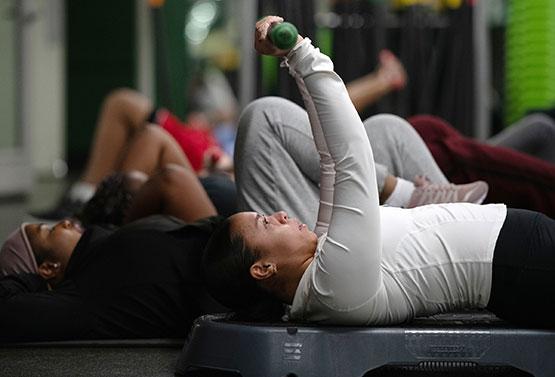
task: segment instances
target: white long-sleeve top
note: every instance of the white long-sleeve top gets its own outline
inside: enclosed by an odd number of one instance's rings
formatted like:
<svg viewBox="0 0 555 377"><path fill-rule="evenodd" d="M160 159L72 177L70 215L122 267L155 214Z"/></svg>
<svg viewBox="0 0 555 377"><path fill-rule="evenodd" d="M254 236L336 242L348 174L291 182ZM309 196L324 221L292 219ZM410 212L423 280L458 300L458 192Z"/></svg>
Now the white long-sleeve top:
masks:
<svg viewBox="0 0 555 377"><path fill-rule="evenodd" d="M312 46L310 40L306 38L289 53L284 62L297 82L305 103L321 163L320 204L316 229L319 239L314 259L304 273L297 288L289 314L291 319L332 324L366 325L400 323L418 316L453 310L464 307L485 307L488 303L491 286L493 250L506 215L505 205L442 204L406 209L379 206L377 186L372 151L360 117L351 102L343 82L334 71L332 61Z"/></svg>

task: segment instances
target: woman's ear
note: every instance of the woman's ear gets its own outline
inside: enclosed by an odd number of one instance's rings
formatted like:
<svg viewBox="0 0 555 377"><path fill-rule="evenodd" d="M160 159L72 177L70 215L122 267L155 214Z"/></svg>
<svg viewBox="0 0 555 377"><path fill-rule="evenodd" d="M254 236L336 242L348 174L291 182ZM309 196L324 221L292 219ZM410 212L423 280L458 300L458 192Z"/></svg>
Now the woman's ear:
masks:
<svg viewBox="0 0 555 377"><path fill-rule="evenodd" d="M43 278L46 280L50 280L57 277L61 272L61 263L59 262L43 261L38 267L38 274Z"/></svg>
<svg viewBox="0 0 555 377"><path fill-rule="evenodd" d="M256 261L250 268L250 273L253 278L257 280L263 280L267 279L271 277L277 273L277 267L275 263L266 263L262 261Z"/></svg>

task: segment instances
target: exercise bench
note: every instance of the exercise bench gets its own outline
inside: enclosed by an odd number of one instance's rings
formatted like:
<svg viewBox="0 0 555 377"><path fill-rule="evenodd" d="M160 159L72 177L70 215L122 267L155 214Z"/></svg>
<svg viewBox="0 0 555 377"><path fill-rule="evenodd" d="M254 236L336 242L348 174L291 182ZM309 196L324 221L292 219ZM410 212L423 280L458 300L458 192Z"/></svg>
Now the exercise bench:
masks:
<svg viewBox="0 0 555 377"><path fill-rule="evenodd" d="M320 377L465 376L555 377L555 331L514 327L486 311L445 314L416 319L409 324L401 326L367 327L335 327L287 323L270 324L264 323L257 324L232 321L225 315L207 315L196 320L177 363L176 376L293 377Z"/></svg>

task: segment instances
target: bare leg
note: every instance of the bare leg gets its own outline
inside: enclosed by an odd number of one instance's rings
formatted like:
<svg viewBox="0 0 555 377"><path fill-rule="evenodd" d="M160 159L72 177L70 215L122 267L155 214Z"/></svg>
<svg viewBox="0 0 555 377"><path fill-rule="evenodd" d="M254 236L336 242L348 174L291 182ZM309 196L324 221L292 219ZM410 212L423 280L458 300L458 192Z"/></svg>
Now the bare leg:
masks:
<svg viewBox="0 0 555 377"><path fill-rule="evenodd" d="M172 137L159 127L147 126L146 121L152 110L151 102L139 93L129 89L118 89L109 94L106 98L101 110L95 137L87 167L81 179L74 183L55 208L35 215L40 218L51 219L58 219L71 216L80 211L85 203L92 197L98 184L107 176L117 171L140 171L148 177L167 164L175 164L190 170L190 164L183 152Z"/></svg>
<svg viewBox="0 0 555 377"><path fill-rule="evenodd" d="M380 194L379 198L380 204L384 204L391 195L393 192L397 184L397 177L391 175L387 175L385 179L383 188L381 192L378 194Z"/></svg>
<svg viewBox="0 0 555 377"><path fill-rule="evenodd" d="M95 185L99 183L104 177L115 171L121 163L127 148L127 144L136 131L144 127L146 119L153 109L150 100L141 94L131 89L122 88L111 92L106 98L102 106L97 125L93 143L86 169L81 179L84 182Z"/></svg>
<svg viewBox="0 0 555 377"><path fill-rule="evenodd" d="M394 54L387 50L381 50L379 57L379 67L374 71L350 82L346 85L350 98L358 112L362 111L368 106L380 99L380 98L394 90L398 90L404 87L406 83L406 73L402 64Z"/></svg>
<svg viewBox="0 0 555 377"><path fill-rule="evenodd" d="M191 222L206 217L213 216L217 214L216 210L199 181L195 173L191 170L175 165L167 165L162 171L151 178L148 182L144 184L136 195L126 218L126 223L152 214L164 214L176 217L186 222Z"/></svg>
<svg viewBox="0 0 555 377"><path fill-rule="evenodd" d="M137 170L142 172L149 176L153 175L157 171L169 164L177 165L192 171L189 161L182 150L172 136L164 130L159 127L152 125L147 125L135 134L129 145L122 160L120 165L116 167L116 170L127 172L128 171Z"/></svg>
<svg viewBox="0 0 555 377"><path fill-rule="evenodd" d="M169 133L159 127L152 125L147 125L134 136L118 170L125 172L139 171L151 177L139 190L136 195L126 217L127 222L153 214L162 214L171 215L190 223L201 218L216 215L217 212L208 195L202 186L183 151Z"/></svg>

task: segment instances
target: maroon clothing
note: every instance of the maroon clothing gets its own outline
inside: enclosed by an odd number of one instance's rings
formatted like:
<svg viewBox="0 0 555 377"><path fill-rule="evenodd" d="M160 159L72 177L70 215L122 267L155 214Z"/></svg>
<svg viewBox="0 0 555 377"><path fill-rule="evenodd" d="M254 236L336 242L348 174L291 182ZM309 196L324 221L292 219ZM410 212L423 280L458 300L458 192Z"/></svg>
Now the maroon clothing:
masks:
<svg viewBox="0 0 555 377"><path fill-rule="evenodd" d="M407 119L420 135L430 150L434 158L443 172L450 181L456 183L466 183L478 180L485 180L489 185L489 193L484 203L505 203L508 207L529 209L541 212L555 219L555 165L520 152L503 147L488 145L464 136L457 131L445 121L437 117L425 115L418 115Z"/></svg>

